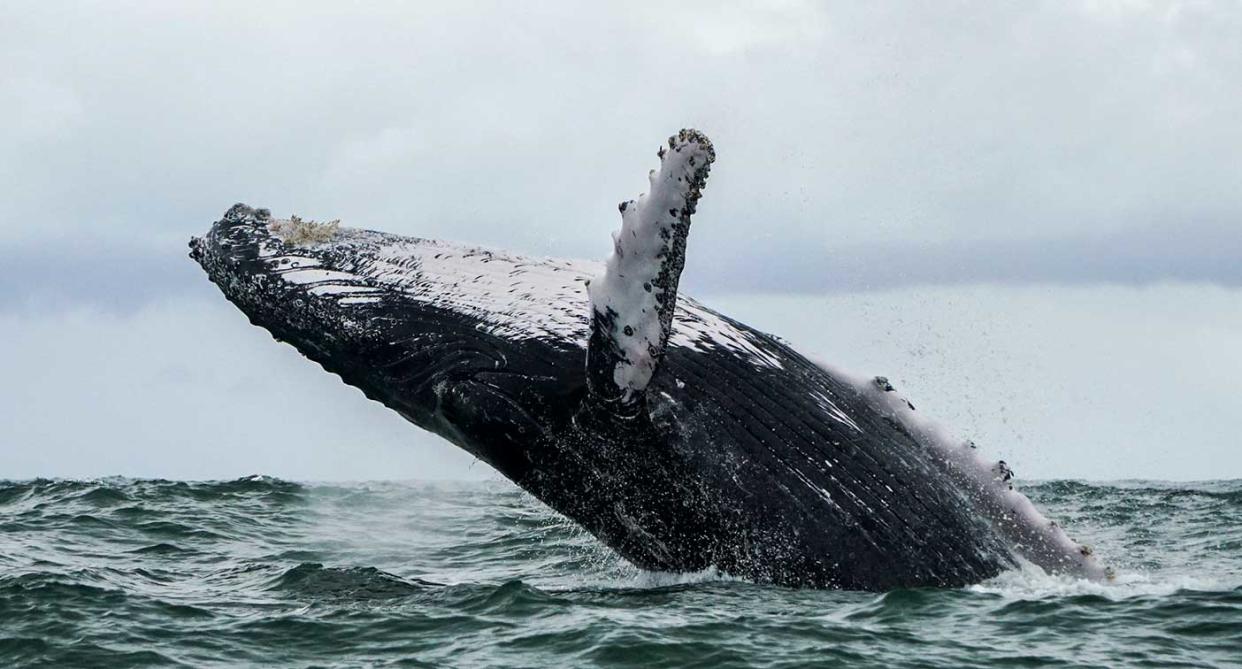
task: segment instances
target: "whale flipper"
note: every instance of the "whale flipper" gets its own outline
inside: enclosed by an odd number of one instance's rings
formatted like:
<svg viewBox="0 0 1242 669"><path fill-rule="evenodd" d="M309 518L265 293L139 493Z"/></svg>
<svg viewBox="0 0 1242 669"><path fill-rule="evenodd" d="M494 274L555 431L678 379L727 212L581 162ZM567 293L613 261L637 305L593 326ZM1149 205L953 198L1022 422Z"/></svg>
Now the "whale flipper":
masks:
<svg viewBox="0 0 1242 669"><path fill-rule="evenodd" d="M589 398L616 415L636 416L643 407L647 388L664 355L672 323L680 274L683 268L690 223L716 154L708 137L693 129L683 129L658 151L660 167L649 174L650 192L620 204L622 228L613 234L614 249L605 266L604 273L587 284L591 310L591 325L586 364Z"/></svg>

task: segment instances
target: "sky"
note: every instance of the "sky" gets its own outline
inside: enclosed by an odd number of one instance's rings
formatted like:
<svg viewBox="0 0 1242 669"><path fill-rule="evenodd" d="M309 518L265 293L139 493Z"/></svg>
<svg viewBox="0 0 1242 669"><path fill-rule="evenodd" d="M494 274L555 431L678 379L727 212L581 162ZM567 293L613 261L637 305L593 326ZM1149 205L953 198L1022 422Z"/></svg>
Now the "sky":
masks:
<svg viewBox="0 0 1242 669"><path fill-rule="evenodd" d="M0 10L0 477L130 475L212 479L260 472L297 479L488 477L487 467L405 423L246 323L185 256L185 243L236 202L391 232L485 244L540 255L603 259L619 221L615 204L642 191L660 140L682 127L698 127L712 138L719 154L696 219L682 288L691 295L842 365L901 379L916 400L1038 477L1209 478L1242 476L1242 449L1226 428L1239 414L1242 328L1242 4L1221 2L823 3L290 3L12 2Z"/></svg>

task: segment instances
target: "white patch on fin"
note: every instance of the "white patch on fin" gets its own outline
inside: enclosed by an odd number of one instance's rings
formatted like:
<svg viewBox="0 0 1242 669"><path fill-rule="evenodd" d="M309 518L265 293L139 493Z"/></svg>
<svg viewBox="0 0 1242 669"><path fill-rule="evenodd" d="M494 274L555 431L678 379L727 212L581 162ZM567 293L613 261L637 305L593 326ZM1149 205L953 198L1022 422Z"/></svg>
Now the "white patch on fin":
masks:
<svg viewBox="0 0 1242 669"><path fill-rule="evenodd" d="M591 281L588 291L592 314L613 346L607 351L591 351L588 355L600 357L600 364L612 365L612 380L626 399L646 389L661 359L668 340L677 285L684 257L684 246L692 214L715 155L710 142L696 131L684 131L670 139L668 149L659 150L660 168L649 173L650 192L619 205L622 217L621 230L613 235L614 250L606 261L603 273ZM595 370L593 361L587 365Z"/></svg>

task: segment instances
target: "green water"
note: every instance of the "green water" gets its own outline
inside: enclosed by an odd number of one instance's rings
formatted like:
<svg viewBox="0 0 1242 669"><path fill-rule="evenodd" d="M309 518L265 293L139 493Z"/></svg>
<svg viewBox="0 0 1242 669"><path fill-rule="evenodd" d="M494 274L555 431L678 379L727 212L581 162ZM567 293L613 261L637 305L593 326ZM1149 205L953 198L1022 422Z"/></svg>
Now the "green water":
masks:
<svg viewBox="0 0 1242 669"><path fill-rule="evenodd" d="M0 667L283 666L702 666L899 666L944 667L1002 666L1238 666L1242 661L1242 480L1188 484L1129 482L1103 485L1056 481L1024 486L1024 490L1120 572L1115 585L1051 578L1028 568L971 588L870 593L790 590L738 582L716 574L672 575L637 572L525 494L506 484L302 484L258 478L206 483L130 480L0 482Z"/></svg>

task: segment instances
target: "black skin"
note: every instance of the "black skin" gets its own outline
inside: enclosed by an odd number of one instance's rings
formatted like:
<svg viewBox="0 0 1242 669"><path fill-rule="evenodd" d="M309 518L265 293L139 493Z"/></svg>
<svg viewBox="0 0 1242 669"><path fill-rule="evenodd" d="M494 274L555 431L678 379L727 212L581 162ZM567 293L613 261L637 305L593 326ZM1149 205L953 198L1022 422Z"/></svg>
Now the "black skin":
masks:
<svg viewBox="0 0 1242 669"><path fill-rule="evenodd" d="M1006 544L972 507L971 499L942 476L928 452L895 420L878 412L855 390L773 337L726 319L782 363L761 368L725 348L702 350L670 345L637 410L619 413L587 393L584 342L541 339L512 340L484 332L473 319L390 291L374 304L350 307L347 315L335 301L272 278L272 271L257 255L260 241L272 242L267 212L238 205L192 246L191 254L228 298L256 324L418 426L442 436L481 459L552 508L570 518L635 565L650 570L686 572L712 567L754 581L792 586L874 590L926 586L959 586L990 578L1015 563ZM826 395L863 430L858 433L830 417L811 395ZM325 268L347 267L359 259L338 251L300 252L317 254ZM346 319L367 324L365 328L345 328Z"/></svg>

